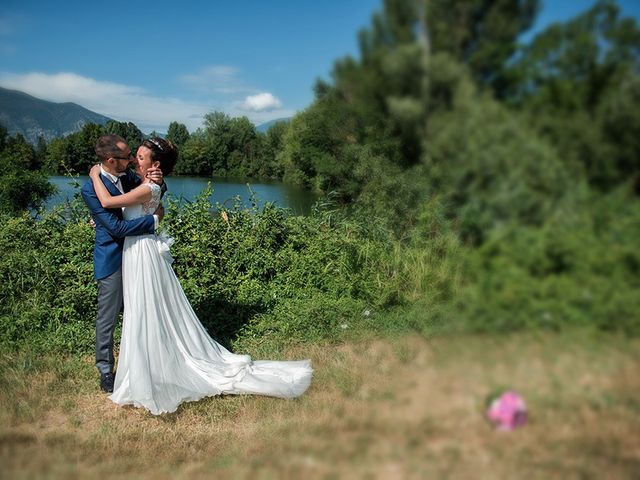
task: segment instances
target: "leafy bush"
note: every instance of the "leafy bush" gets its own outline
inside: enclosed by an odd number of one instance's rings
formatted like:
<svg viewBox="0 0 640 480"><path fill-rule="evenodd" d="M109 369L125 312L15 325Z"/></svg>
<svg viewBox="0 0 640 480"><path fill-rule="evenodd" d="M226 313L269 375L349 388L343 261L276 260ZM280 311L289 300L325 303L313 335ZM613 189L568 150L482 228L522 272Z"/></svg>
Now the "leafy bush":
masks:
<svg viewBox="0 0 640 480"><path fill-rule="evenodd" d="M637 249L637 240L640 234L640 206L638 201L624 189L612 195L604 196L586 192L569 200L539 228L510 225L499 231L494 231L481 248L468 251L469 267L468 287L458 300L464 325L472 330L489 331L506 331L527 328L541 328L558 329L571 325L587 325L606 330L614 330L636 335L640 333L640 256Z"/></svg>
<svg viewBox="0 0 640 480"><path fill-rule="evenodd" d="M310 217L296 217L268 203L263 209L242 210L238 205L231 209L212 209L206 192L197 201L180 206L176 203L170 204L164 226L176 240L172 251L175 271L198 316L212 335L227 344L258 338L272 345L283 345L288 342L335 338L338 322L366 308L380 308L399 301L398 280L394 276L392 245L384 231L374 241L365 236L366 228L321 209ZM88 223L88 213L82 203L77 201L37 221L28 216L2 217L0 224L0 282L3 286L0 296L0 343L4 349L28 345L36 351L63 351L88 354L93 351L97 288L92 277L93 230Z"/></svg>
<svg viewBox="0 0 640 480"><path fill-rule="evenodd" d="M18 346L25 341L36 348L54 349L74 352L93 343L93 331L90 327L95 319L96 286L92 279L92 259L93 231L86 221L82 222L66 222L52 214L42 221L36 221L25 214L18 217L3 217L0 232L0 248L3 254L0 258L0 282L3 286L0 296L0 340L1 344Z"/></svg>
<svg viewBox="0 0 640 480"><path fill-rule="evenodd" d="M242 210L237 206L229 210L220 208L213 215L206 195L184 209L171 204L167 229L176 240L173 250L176 274L200 319L213 335L227 344L235 338L243 339L260 337L264 342L272 338L279 343L332 337L336 333L336 313L359 312L367 306L377 308L399 301L391 264L393 246L388 235L382 234L382 239L369 240L360 225L344 218L337 218L328 211L317 211L309 217L291 216L284 210L267 203L262 209Z"/></svg>
<svg viewBox="0 0 640 480"><path fill-rule="evenodd" d="M13 137L9 136L7 130L0 124L0 213L17 214L28 209L38 209L44 200L55 192L55 187L48 182L46 176L36 169L40 168L39 161L32 146L28 144L23 136L18 134Z"/></svg>

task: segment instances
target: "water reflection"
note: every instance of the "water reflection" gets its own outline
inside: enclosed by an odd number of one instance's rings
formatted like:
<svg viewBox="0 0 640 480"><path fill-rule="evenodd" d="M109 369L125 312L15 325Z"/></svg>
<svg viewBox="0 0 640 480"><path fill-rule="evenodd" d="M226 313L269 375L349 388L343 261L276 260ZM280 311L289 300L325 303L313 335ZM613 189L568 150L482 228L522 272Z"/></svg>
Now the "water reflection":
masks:
<svg viewBox="0 0 640 480"><path fill-rule="evenodd" d="M210 181L213 189L213 193L210 198L213 204L219 203L228 207L232 206L236 197L240 198L241 204L248 208L251 207L251 193L255 194L255 199L260 207L267 202L272 202L278 206L291 209L295 214L304 215L309 213L318 196L312 192L276 181L262 180L258 183L255 179L208 178L178 176L171 176L165 179L168 187L167 195L177 199L193 200L206 189ZM75 180L65 176L50 176L49 181L59 189L57 194L48 199L44 208L49 209L73 197L79 190L80 186L88 180L88 176L80 176Z"/></svg>

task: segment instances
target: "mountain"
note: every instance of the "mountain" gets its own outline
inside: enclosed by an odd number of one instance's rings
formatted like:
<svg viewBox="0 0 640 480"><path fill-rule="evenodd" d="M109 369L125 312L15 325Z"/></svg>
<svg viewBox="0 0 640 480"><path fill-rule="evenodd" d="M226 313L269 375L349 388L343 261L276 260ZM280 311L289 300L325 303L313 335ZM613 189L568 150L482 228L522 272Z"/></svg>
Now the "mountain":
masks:
<svg viewBox="0 0 640 480"><path fill-rule="evenodd" d="M54 138L64 136L78 131L87 123L105 124L109 118L89 110L74 103L56 103L43 100L19 91L0 88L0 123L13 135L20 133L31 143L35 145L39 135L43 135L45 140L49 141Z"/></svg>
<svg viewBox="0 0 640 480"><path fill-rule="evenodd" d="M256 130L259 132L264 133L268 131L271 126L278 122L287 122L291 121L292 117L286 117L282 118L278 118L256 126Z"/></svg>

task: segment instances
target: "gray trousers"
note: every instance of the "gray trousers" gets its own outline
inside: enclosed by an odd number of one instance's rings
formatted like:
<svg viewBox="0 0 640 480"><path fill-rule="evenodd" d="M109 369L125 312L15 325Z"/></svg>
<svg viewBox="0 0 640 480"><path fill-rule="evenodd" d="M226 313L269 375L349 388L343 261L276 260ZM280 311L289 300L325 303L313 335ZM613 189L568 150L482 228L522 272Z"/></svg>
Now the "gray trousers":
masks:
<svg viewBox="0 0 640 480"><path fill-rule="evenodd" d="M117 318L123 307L123 296L122 271L120 267L114 274L97 281L98 291L98 305L96 321L96 366L101 373L111 373L114 369L114 351L113 353L114 334Z"/></svg>

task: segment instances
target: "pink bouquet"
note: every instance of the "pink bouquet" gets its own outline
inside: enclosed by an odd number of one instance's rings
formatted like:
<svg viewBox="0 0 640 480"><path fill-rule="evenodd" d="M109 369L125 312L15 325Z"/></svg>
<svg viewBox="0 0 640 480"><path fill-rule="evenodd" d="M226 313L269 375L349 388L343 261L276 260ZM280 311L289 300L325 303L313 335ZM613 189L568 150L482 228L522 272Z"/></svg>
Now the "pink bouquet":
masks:
<svg viewBox="0 0 640 480"><path fill-rule="evenodd" d="M526 421L527 413L525 402L520 395L513 391L506 391L491 401L487 410L487 418L500 430L512 430L523 425Z"/></svg>

